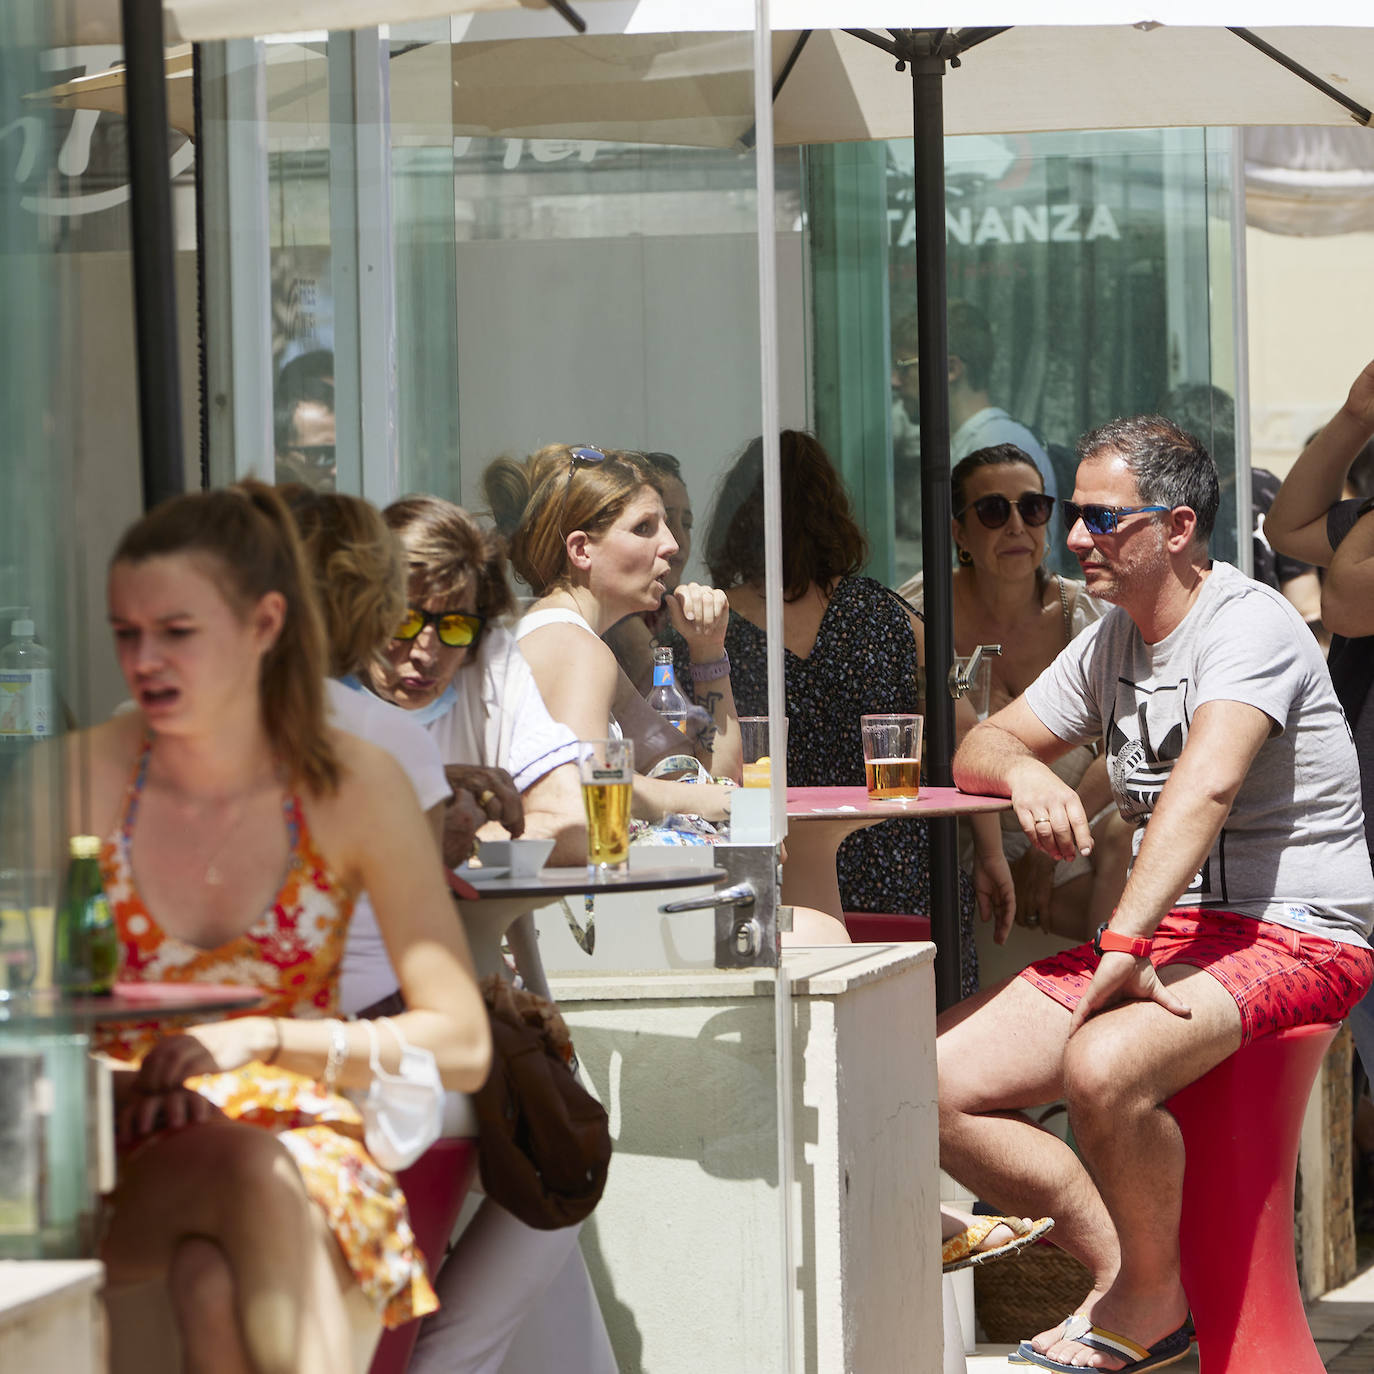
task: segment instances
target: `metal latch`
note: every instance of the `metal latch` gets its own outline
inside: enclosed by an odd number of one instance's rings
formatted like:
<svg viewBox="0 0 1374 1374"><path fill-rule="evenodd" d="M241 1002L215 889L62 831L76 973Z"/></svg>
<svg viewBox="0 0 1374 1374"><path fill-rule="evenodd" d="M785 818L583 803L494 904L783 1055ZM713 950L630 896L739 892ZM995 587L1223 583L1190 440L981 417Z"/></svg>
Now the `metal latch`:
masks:
<svg viewBox="0 0 1374 1374"><path fill-rule="evenodd" d="M715 847L712 857L736 880L708 894L661 904L660 913L671 914L710 909L715 911L715 964L716 968L778 967L780 960L779 931L791 928L791 908L777 905L780 880L777 852L773 845L724 845Z"/></svg>
<svg viewBox="0 0 1374 1374"><path fill-rule="evenodd" d="M957 660L950 667L948 678L948 686L951 697L955 700L960 700L969 692L984 657L1001 656L1003 647L999 644L978 644L966 661L961 662Z"/></svg>

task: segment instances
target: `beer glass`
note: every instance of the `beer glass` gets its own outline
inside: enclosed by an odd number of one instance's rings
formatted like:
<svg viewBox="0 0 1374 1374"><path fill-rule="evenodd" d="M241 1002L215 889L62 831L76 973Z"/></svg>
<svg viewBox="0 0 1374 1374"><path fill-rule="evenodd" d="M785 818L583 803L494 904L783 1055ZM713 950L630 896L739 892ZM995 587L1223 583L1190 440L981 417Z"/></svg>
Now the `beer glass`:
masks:
<svg viewBox="0 0 1374 1374"><path fill-rule="evenodd" d="M744 787L769 787L771 782L771 765L769 731L769 719L765 716L739 717L743 765L742 780ZM787 728L787 717L782 719L782 735L785 747Z"/></svg>
<svg viewBox="0 0 1374 1374"><path fill-rule="evenodd" d="M923 717L916 714L874 714L860 716L867 789L870 799L916 799L919 795L920 763Z"/></svg>
<svg viewBox="0 0 1374 1374"><path fill-rule="evenodd" d="M578 742L579 769L587 827L588 871L593 876L624 873L628 868L629 835L633 778L633 745L629 740L589 740Z"/></svg>

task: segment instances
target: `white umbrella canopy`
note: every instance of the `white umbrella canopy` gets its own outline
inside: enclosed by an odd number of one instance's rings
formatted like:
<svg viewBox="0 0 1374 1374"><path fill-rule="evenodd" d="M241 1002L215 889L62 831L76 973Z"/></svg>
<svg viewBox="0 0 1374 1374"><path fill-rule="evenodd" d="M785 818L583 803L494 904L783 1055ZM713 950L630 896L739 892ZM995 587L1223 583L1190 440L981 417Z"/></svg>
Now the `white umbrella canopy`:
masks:
<svg viewBox="0 0 1374 1374"><path fill-rule="evenodd" d="M1342 0L1314 0L1303 7L1299 27L1291 0L1153 0L1049 0L1034 7L1034 24L1024 24L1026 5L972 0L776 0L770 7L775 77L781 77L805 32L811 31L776 97L775 138L780 143L821 143L905 136L912 129L909 87L894 78L892 57L842 31L857 27L1013 25L971 51L945 82L945 131L951 134L1088 128L1349 123L1350 112L1228 31L1226 25L1248 25L1272 45L1368 110L1374 107L1374 9ZM568 0L588 31L582 36L542 0L169 0L179 31L191 40L382 24L453 15L454 111L460 132L514 136L562 136L729 146L752 130L750 71L754 5L746 0Z"/></svg>
<svg viewBox="0 0 1374 1374"><path fill-rule="evenodd" d="M1348 110L1224 28L1126 27L1012 27L972 49L944 79L944 133L959 134L1115 127L1352 124ZM731 146L753 129L750 35L725 33L629 34L468 41L481 27L473 24L452 48L454 131L471 135L544 136ZM809 144L911 136L911 90L888 54L844 31L825 30L807 37L774 102L775 142ZM1265 29L1258 35L1367 108L1374 108L1374 32L1371 28ZM775 86L804 35L793 30L772 35Z"/></svg>

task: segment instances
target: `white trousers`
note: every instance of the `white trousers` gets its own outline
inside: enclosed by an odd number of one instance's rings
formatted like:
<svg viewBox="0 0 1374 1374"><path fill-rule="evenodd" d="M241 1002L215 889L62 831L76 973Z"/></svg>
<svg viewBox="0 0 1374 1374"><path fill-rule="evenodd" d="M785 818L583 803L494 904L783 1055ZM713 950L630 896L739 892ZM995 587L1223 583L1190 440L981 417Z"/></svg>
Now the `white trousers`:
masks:
<svg viewBox="0 0 1374 1374"><path fill-rule="evenodd" d="M617 1366L579 1245L580 1225L547 1232L528 1227L489 1199L484 1199L438 1274L435 1285L442 1308L424 1320L409 1368L411 1374L549 1374L617 1374Z"/></svg>

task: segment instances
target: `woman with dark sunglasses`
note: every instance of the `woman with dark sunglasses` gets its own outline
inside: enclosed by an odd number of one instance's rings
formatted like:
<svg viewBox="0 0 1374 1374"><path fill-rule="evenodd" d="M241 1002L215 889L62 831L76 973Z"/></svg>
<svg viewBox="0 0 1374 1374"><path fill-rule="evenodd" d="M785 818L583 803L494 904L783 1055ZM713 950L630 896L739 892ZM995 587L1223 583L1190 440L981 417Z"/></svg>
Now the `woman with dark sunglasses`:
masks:
<svg viewBox="0 0 1374 1374"><path fill-rule="evenodd" d="M1083 584L1046 571L1047 540L1056 502L1044 492L1040 472L1025 452L1010 443L975 450L951 471L953 533L959 563L952 580L955 654L969 656L977 644L1001 644L1003 654L988 661L991 680L988 703L975 702L979 710L996 711L1026 688L1070 640L1109 609L1087 594ZM1095 844L1091 857L1058 863L1030 847L1017 825L1003 825L1003 845L1016 884L1016 921L1074 940L1086 939L1110 914L1121 891L1130 854L1130 832L1110 801L1104 762L1086 747L1071 751L1054 769L1079 790L1092 821ZM919 608L923 600L923 578L918 574L899 590Z"/></svg>
<svg viewBox="0 0 1374 1374"><path fill-rule="evenodd" d="M372 692L407 711L437 742L454 795L471 791L491 824L511 834L556 838L552 864L580 862L584 859L583 819L572 732L552 718L506 621L516 609L499 540L483 529L461 507L435 496L415 495L396 501L383 512L387 524L400 538L407 570L406 605L381 655L371 660L361 676ZM450 865L462 862L471 851L471 825L460 811L451 807L445 823L444 854Z"/></svg>

